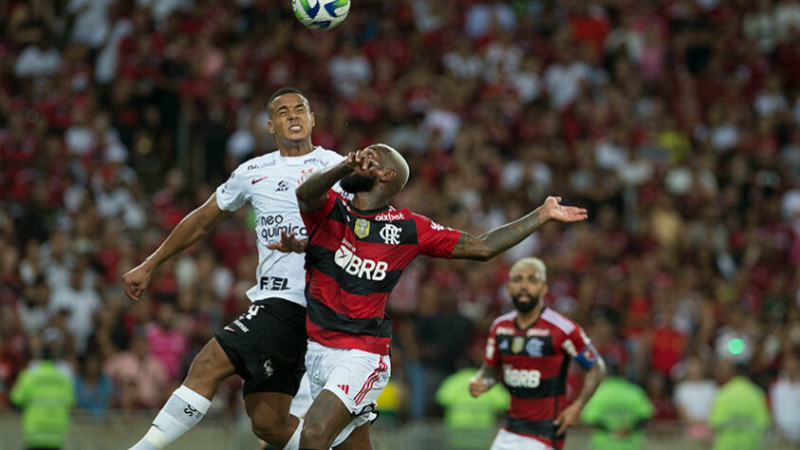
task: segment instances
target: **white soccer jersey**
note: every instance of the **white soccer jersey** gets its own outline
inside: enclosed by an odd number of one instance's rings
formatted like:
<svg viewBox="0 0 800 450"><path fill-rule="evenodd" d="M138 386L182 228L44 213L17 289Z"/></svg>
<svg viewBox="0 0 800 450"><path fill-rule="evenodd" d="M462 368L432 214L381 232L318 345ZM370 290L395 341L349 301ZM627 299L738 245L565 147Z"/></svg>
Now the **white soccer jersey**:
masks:
<svg viewBox="0 0 800 450"><path fill-rule="evenodd" d="M247 291L248 298L253 302L271 297L279 297L306 307L304 294L305 280L305 254L285 253L268 249L265 245L280 241L282 230L288 234L294 232L298 239L307 239L307 232L300 215L295 192L297 186L311 174L341 161L344 157L335 152L317 146L310 154L294 157L284 157L277 151L248 160L237 168L226 182L216 189L217 203L220 209L228 211L236 210L248 202L253 206L256 217L255 227L259 260L256 272L256 285Z"/></svg>

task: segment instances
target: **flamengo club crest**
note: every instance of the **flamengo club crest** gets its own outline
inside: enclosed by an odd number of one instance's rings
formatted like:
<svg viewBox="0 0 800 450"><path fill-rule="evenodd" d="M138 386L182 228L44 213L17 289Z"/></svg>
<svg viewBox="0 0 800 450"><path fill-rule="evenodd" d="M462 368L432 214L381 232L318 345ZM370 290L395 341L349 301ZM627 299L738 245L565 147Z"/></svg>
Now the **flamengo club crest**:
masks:
<svg viewBox="0 0 800 450"><path fill-rule="evenodd" d="M400 234L402 230L401 228L391 224L385 224L381 230L379 234L386 244L393 245L400 245Z"/></svg>
<svg viewBox="0 0 800 450"><path fill-rule="evenodd" d="M354 231L357 237L364 239L367 235L368 236L370 228L370 222L364 219L357 219L355 224Z"/></svg>

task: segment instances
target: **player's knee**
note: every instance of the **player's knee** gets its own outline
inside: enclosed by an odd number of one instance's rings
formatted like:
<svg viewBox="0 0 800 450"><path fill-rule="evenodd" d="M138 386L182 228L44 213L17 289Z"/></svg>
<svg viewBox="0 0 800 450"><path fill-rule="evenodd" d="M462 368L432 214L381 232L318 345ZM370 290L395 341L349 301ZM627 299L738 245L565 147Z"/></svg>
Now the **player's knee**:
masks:
<svg viewBox="0 0 800 450"><path fill-rule="evenodd" d="M288 434L290 436L292 430L287 430L290 425L289 420L279 418L277 415L268 413L260 413L251 417L251 425L253 433L261 439L267 442L274 443L279 441Z"/></svg>
<svg viewBox="0 0 800 450"><path fill-rule="evenodd" d="M303 425L303 428L301 432L301 442L317 444L322 442L326 442L328 438L325 428L320 422L306 420Z"/></svg>

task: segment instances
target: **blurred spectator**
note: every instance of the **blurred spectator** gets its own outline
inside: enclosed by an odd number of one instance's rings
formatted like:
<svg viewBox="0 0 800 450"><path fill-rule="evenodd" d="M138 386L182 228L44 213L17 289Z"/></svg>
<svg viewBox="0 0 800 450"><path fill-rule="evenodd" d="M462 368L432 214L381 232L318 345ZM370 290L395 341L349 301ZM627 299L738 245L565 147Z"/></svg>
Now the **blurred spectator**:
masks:
<svg viewBox="0 0 800 450"><path fill-rule="evenodd" d="M95 419L101 419L105 417L108 412L111 403L113 391L113 383L110 377L102 371L102 361L99 355L91 353L81 359L79 375L75 379L75 393L77 408L86 411Z"/></svg>
<svg viewBox="0 0 800 450"><path fill-rule="evenodd" d="M598 429L592 432L591 445L592 450L617 450L628 449L632 450L644 448L645 439L643 431L646 423L654 414L654 408L643 389L639 386L628 381L619 374L617 366L609 366L610 376L602 382L581 413L581 421Z"/></svg>
<svg viewBox="0 0 800 450"><path fill-rule="evenodd" d="M160 361L166 370L168 378L172 380L182 379L184 375L184 369L183 364L188 344L186 333L176 327L178 318L174 304L165 302L159 305L155 323L147 324L145 331L150 352L156 359Z"/></svg>
<svg viewBox="0 0 800 450"><path fill-rule="evenodd" d="M71 270L69 284L65 286L51 289L51 295L48 307L51 313L65 313L67 317L66 326L70 334L75 338L76 350L79 356L85 354L89 337L93 331L94 317L95 312L102 306L101 298L92 285L86 285L84 277L87 269L85 260L76 264Z"/></svg>
<svg viewBox="0 0 800 450"><path fill-rule="evenodd" d="M16 61L14 68L14 74L20 78L35 78L55 75L59 68L61 63L61 54L47 35L46 32L39 28L33 28L31 31L31 43L21 51Z"/></svg>
<svg viewBox="0 0 800 450"><path fill-rule="evenodd" d="M747 378L748 368L743 365L736 365L732 361L728 363L734 366L734 377L721 387L715 400L709 420L710 425L714 431L714 450L733 449L760 449L766 431L770 424L770 418L767 406L766 396L763 390Z"/></svg>
<svg viewBox="0 0 800 450"><path fill-rule="evenodd" d="M480 397L476 397L464 395L469 389L470 380L477 374L477 368L467 366L447 376L438 388L435 394L436 401L441 405L444 411L444 421L446 429L446 448L453 449L484 449L490 446L500 414L507 409L510 404L510 396L504 386L496 386Z"/></svg>
<svg viewBox="0 0 800 450"><path fill-rule="evenodd" d="M39 359L20 373L16 383L11 391L11 402L21 408L23 412L22 429L25 449L59 449L64 445L69 433L71 410L75 404L74 380L71 373L56 365L55 361L59 356L61 345L52 334L45 332L41 337L43 342Z"/></svg>
<svg viewBox="0 0 800 450"><path fill-rule="evenodd" d="M794 353L786 353L783 357L779 378L770 388L769 394L772 416L780 433L794 445L800 444L800 361Z"/></svg>
<svg viewBox="0 0 800 450"><path fill-rule="evenodd" d="M31 283L24 288L23 294L19 299L17 307L17 314L22 328L28 336L34 336L39 334L47 325L51 314L48 306L50 298L50 290L44 279L44 277L40 275Z"/></svg>
<svg viewBox="0 0 800 450"><path fill-rule="evenodd" d="M115 407L128 410L138 408L151 409L160 406L163 402L167 391L169 378L168 373L162 362L150 354L147 337L137 332L130 344L130 349L116 354L107 360L102 371L109 375L114 382L115 390Z"/></svg>
<svg viewBox="0 0 800 450"><path fill-rule="evenodd" d="M706 375L706 363L698 357L693 356L685 361L685 375L681 381L677 383L674 392L674 397L679 419L685 422L688 426L687 433L692 439L702 439L710 437L710 429L707 424L718 390L716 383Z"/></svg>

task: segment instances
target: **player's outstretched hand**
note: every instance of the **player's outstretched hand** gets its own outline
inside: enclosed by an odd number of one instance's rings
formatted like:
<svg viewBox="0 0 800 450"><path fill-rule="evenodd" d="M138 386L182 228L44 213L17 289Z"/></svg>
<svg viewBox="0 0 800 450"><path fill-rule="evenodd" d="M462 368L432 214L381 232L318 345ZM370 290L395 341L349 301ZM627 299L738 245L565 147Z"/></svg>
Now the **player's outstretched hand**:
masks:
<svg viewBox="0 0 800 450"><path fill-rule="evenodd" d="M573 403L562 411L553 423L558 427L556 434L558 436L563 435L567 428L578 425L579 423L581 408L579 405Z"/></svg>
<svg viewBox="0 0 800 450"><path fill-rule="evenodd" d="M281 240L275 243L267 244L267 248L286 253L304 253L307 245L307 239L299 240L295 237L295 233L293 232L287 235L285 231L281 230Z"/></svg>
<svg viewBox="0 0 800 450"><path fill-rule="evenodd" d="M587 219L588 215L586 209L572 206L560 205L561 197L555 196L549 196L545 201L541 207L544 217L562 222L575 222Z"/></svg>
<svg viewBox="0 0 800 450"><path fill-rule="evenodd" d="M487 384L483 377L475 377L470 380L469 389L470 393L473 397L477 397L481 395L487 391L491 386L488 382Z"/></svg>
<svg viewBox="0 0 800 450"><path fill-rule="evenodd" d="M152 274L152 270L149 265L145 262L127 272L123 276L124 290L126 295L133 300L139 300L149 284Z"/></svg>

